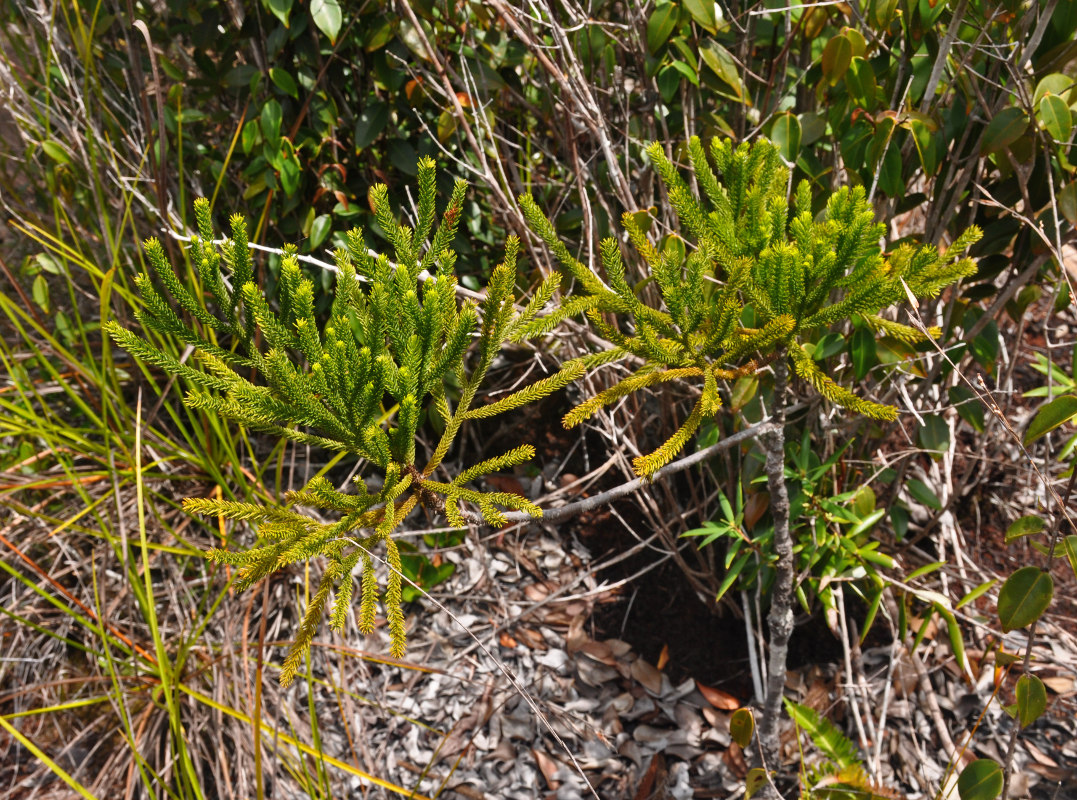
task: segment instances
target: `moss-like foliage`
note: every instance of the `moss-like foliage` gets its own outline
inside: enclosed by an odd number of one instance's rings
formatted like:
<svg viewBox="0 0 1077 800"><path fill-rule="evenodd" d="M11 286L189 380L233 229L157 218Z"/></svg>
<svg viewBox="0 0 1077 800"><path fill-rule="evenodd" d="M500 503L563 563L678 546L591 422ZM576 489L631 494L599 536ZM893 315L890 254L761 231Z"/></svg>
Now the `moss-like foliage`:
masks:
<svg viewBox="0 0 1077 800"><path fill-rule="evenodd" d="M559 278L551 276L522 311L515 293L517 238L508 239L504 262L493 271L482 303L458 302L452 245L460 218L466 184L459 180L435 230L435 162L425 158L419 163L417 229L398 224L390 210L386 186L374 186L369 197L378 221L393 246L395 260L369 254L360 230L348 234L348 248L336 251L337 285L331 312L321 325L315 317L313 283L303 276L294 249L287 250L281 266L277 311L255 284L244 219L231 217L231 239L215 247L208 202L195 201L199 233L190 250L202 286L190 290L176 276L157 240L147 241L144 252L163 293L147 273L137 280L146 307L137 315L142 326L193 347L201 366L191 366L112 321L106 328L115 341L139 358L195 385L185 402L291 441L355 454L370 463L381 478L374 492L359 478L352 493L338 492L325 478L317 478L278 507L219 500L190 499L185 507L192 512L250 521L257 525L258 542L248 551L211 550L209 558L238 567L238 586L246 588L287 565L324 555L329 563L308 607L280 676L283 684L292 680L327 608L334 628L343 628L352 598L352 572L362 566L358 622L363 633L373 630L380 593L372 555L380 546L390 567L384 599L394 657L404 654L405 628L401 603L400 555L391 534L418 502L444 513L452 525L465 525L470 503L489 524L503 524L502 507L540 515L540 508L516 494L473 490L466 485L478 477L530 460L534 448L525 445L474 465L445 482L431 478L466 421L511 411L553 392L584 373L582 362L566 362L557 373L485 406L472 407L480 387L503 342L524 340L534 332L534 320L557 290ZM416 440L423 411L440 418L441 437L432 452L418 460ZM336 521L320 523L294 509L300 505L332 511Z"/></svg>
<svg viewBox="0 0 1077 800"><path fill-rule="evenodd" d="M639 289L628 282L620 243L611 237L600 244L605 281L573 257L530 195L519 199L530 226L544 240L576 283L576 295L534 326L549 326L566 316L585 313L598 333L614 344L613 349L586 360L588 368L633 357L642 363L628 377L568 412L563 423L571 427L626 395L671 380L691 379L700 382L700 397L682 426L654 452L637 458L634 465L638 475L650 476L678 454L704 419L715 414L721 405L718 382L752 374L773 358L787 358L793 370L827 399L860 414L883 420L895 419L897 409L866 400L823 373L804 347L823 330L859 315L875 330L913 343L922 337L917 329L879 316L886 309L914 297L934 296L946 286L975 272L975 264L963 254L982 234L971 227L942 255L934 247L903 244L890 254L880 248L886 227L877 223L862 187L840 189L829 198L822 213L813 217L809 184L802 181L789 202L789 174L775 145L765 140L737 146L716 137L708 149L695 137L688 143L687 153L699 192L694 192L657 143L646 150L666 189L683 231L667 236L661 249L648 238L646 213L625 213L622 220L630 244L643 262L663 302L657 307L646 304ZM751 308L754 327L743 326L746 306ZM610 324L610 314L622 324Z"/></svg>

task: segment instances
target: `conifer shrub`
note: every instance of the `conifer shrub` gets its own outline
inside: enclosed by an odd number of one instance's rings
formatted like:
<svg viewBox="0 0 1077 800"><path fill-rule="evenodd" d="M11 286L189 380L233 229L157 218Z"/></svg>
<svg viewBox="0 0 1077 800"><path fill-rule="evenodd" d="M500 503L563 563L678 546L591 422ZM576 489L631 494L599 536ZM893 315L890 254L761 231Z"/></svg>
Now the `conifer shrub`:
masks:
<svg viewBox="0 0 1077 800"><path fill-rule="evenodd" d="M895 420L898 409L866 399L822 372L809 350L820 335L859 316L876 332L916 344L924 338L919 330L884 316L886 310L912 297L931 297L977 269L965 252L982 234L971 226L942 254L933 247L904 244L886 254L880 246L887 229L876 221L863 187L843 187L829 197L820 213L815 215L809 182L801 181L789 203L789 172L776 145L762 138L752 145L714 138L707 149L696 136L686 146L692 172L704 196L696 196L657 142L646 149L683 228L660 249L648 239L635 213L626 212L621 219L632 250L660 291L661 307L648 305L627 279L621 244L612 237L600 243L605 281L572 256L529 194L520 203L533 230L546 242L576 284L576 294L555 313L561 317L584 312L597 332L615 345L602 359L607 363L630 360L637 365L626 378L573 408L563 419L567 428L580 424L602 408L630 394L674 380L693 380L700 385L699 398L681 427L654 452L635 459L636 474L650 476L682 451L702 422L722 406L718 382L754 374L779 359L823 397L858 414L881 420ZM610 313L620 322L612 324L603 317Z"/></svg>
<svg viewBox="0 0 1077 800"><path fill-rule="evenodd" d="M344 627L352 600L352 572L362 567L357 627L365 634L374 629L379 592L374 556L379 545L389 566L384 602L394 657L405 652L405 626L401 603L401 556L391 534L419 503L444 514L452 526L474 521L503 524L502 507L540 516L542 510L520 495L471 489L474 479L533 458L534 448L523 444L441 480L434 476L464 424L514 410L558 390L585 372L586 362L569 360L555 373L485 406L474 405L490 365L506 341L521 342L547 329L539 315L558 288L559 276L550 276L521 309L515 291L518 239L508 238L504 261L492 271L482 304L458 300L453 246L464 200L465 182L458 181L436 227L434 161L419 161L417 218L414 229L399 224L391 213L386 186L373 186L369 199L379 224L394 247L394 260L368 252L361 230L350 231L347 248L336 251L337 282L331 312L321 325L315 316L313 283L303 276L294 248L286 250L280 272L278 308L274 309L254 281L245 220L232 216L230 240L214 243L209 202L195 201L199 235L191 243L191 257L198 274L197 286L185 286L175 275L158 240L146 241L145 254L162 292L148 273L136 279L145 306L136 316L144 328L195 351L200 365L188 366L168 350L110 321L105 328L115 341L141 360L190 383L185 403L239 422L247 428L362 458L379 474L370 483L356 477L353 492L338 491L325 477L317 477L278 506L195 498L184 503L187 510L256 524L258 540L249 550L211 549L209 558L238 568L238 586L245 589L290 564L323 556L329 561L282 667L281 683L291 682L327 608L334 628ZM424 414L438 419L441 432L432 453L418 453L417 436ZM298 510L303 506L328 510L336 521L320 522Z"/></svg>

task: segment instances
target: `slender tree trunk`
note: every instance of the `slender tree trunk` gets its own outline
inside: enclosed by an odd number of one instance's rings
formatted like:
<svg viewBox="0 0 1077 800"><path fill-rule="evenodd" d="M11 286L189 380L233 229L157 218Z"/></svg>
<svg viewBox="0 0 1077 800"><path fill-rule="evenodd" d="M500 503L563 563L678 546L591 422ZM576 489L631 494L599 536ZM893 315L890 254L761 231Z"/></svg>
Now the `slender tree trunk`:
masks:
<svg viewBox="0 0 1077 800"><path fill-rule="evenodd" d="M774 549L778 557L775 580L771 593L771 603L768 616L769 640L768 674L764 707L758 730L760 752L766 770L777 770L780 766L780 722L790 636L793 629L794 567L793 548L789 526L789 502L784 475L785 458L784 439L785 394L787 379L787 363L783 354L774 363L775 380L773 418L775 429L759 438L765 455L765 468L770 496L770 509L774 527ZM765 795L776 796L772 788Z"/></svg>

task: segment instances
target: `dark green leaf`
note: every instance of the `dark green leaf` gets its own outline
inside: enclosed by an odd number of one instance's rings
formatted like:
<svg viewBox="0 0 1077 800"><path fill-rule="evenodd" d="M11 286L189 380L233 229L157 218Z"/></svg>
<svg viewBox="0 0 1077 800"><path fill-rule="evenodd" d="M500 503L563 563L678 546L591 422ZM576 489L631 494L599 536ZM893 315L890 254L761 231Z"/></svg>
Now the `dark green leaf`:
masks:
<svg viewBox="0 0 1077 800"><path fill-rule="evenodd" d="M684 0L684 4L694 21L710 33L717 33L717 22L714 11L714 0Z"/></svg>
<svg viewBox="0 0 1077 800"><path fill-rule="evenodd" d="M320 246L326 239L331 231L332 224L330 215L324 214L315 218L311 227L309 246L312 251Z"/></svg>
<svg viewBox="0 0 1077 800"><path fill-rule="evenodd" d="M366 106L360 113L356 122L354 144L357 151L364 149L374 142L377 137L383 131L389 120L389 109L388 104L381 100L372 98Z"/></svg>
<svg viewBox="0 0 1077 800"><path fill-rule="evenodd" d="M982 433L985 428L985 413L982 405L974 393L965 386L959 385L950 388L948 395L950 402L955 408L959 416L966 422L978 433Z"/></svg>
<svg viewBox="0 0 1077 800"><path fill-rule="evenodd" d="M299 162L294 154L289 157L282 160L280 171L280 175L281 185L287 197L291 197L296 191L299 185L301 174L301 170Z"/></svg>
<svg viewBox="0 0 1077 800"><path fill-rule="evenodd" d="M1005 541L1008 544L1017 539L1025 536L1037 534L1046 529L1046 523L1041 517L1034 515L1030 515L1021 517L1009 526L1005 535Z"/></svg>
<svg viewBox="0 0 1077 800"><path fill-rule="evenodd" d="M1077 578L1077 535L1068 535L1063 539L1062 546L1076 578Z"/></svg>
<svg viewBox="0 0 1077 800"><path fill-rule="evenodd" d="M271 149L279 146L282 115L282 106L275 100L269 100L262 107L260 120L264 141Z"/></svg>
<svg viewBox="0 0 1077 800"><path fill-rule="evenodd" d="M943 506L933 491L924 483L917 479L909 479L907 483L907 488L910 495L918 502L930 508L937 510L941 510Z"/></svg>
<svg viewBox="0 0 1077 800"><path fill-rule="evenodd" d="M1060 190L1057 197L1057 202L1059 210L1068 222L1072 225L1077 226L1077 180L1069 183Z"/></svg>
<svg viewBox="0 0 1077 800"><path fill-rule="evenodd" d="M941 415L923 415L923 424L919 430L919 440L922 447L928 450L940 453L947 451L950 443L950 430L948 425Z"/></svg>
<svg viewBox="0 0 1077 800"><path fill-rule="evenodd" d="M834 86L843 78L851 63L853 50L850 40L844 34L839 34L830 39L824 49L822 56L822 68L823 74L830 86Z"/></svg>
<svg viewBox="0 0 1077 800"><path fill-rule="evenodd" d="M269 71L270 79L278 88L286 94L298 99L298 88L294 79L288 72L280 68L273 67Z"/></svg>
<svg viewBox="0 0 1077 800"><path fill-rule="evenodd" d="M1004 779L1001 767L994 761L990 759L981 759L972 762L963 769L958 779L958 790L961 800L993 800L1002 790Z"/></svg>
<svg viewBox="0 0 1077 800"><path fill-rule="evenodd" d="M1045 130L1058 142L1067 142L1072 131L1072 117L1070 109L1062 98L1053 94L1046 94L1040 101L1037 108L1037 118Z"/></svg>
<svg viewBox="0 0 1077 800"><path fill-rule="evenodd" d="M1064 395L1054 399L1041 408L1036 414L1026 430L1023 438L1024 444L1028 445L1077 416L1077 396L1071 395Z"/></svg>
<svg viewBox="0 0 1077 800"><path fill-rule="evenodd" d="M741 75L735 60L728 50L712 39L708 39L700 46L700 53L707 66L724 82L732 88L738 97L743 98L744 94L744 89L741 79Z"/></svg>
<svg viewBox="0 0 1077 800"><path fill-rule="evenodd" d="M855 375L858 381L863 379L870 369L877 364L876 349L876 343L874 333L865 326L854 331L850 343L850 348Z"/></svg>
<svg viewBox="0 0 1077 800"><path fill-rule="evenodd" d="M921 120L913 119L908 124L925 175L929 177L934 175L938 167L938 157L934 138L936 134L928 124Z"/></svg>
<svg viewBox="0 0 1077 800"><path fill-rule="evenodd" d="M1001 110L989 124L984 132L981 142L981 155L989 155L1000 151L1008 147L1023 136L1029 124L1029 120L1023 109L1012 107L1008 107Z"/></svg>
<svg viewBox="0 0 1077 800"><path fill-rule="evenodd" d="M286 28L289 27L289 17L293 4L293 0L263 0L269 9L281 22Z"/></svg>
<svg viewBox="0 0 1077 800"><path fill-rule="evenodd" d="M853 57L851 61L845 79L851 94L861 107L870 110L876 105L876 80L873 68L869 62L859 57Z"/></svg>
<svg viewBox="0 0 1077 800"><path fill-rule="evenodd" d="M998 605L998 614L1001 625L1005 632L1022 628L1037 620L1050 603L1053 596L1053 580L1049 574L1034 566L1028 566L1018 570L1009 577L1000 591Z"/></svg>
<svg viewBox="0 0 1077 800"><path fill-rule="evenodd" d="M666 43L673 31L679 18L679 9L675 3L669 2L659 2L655 7L648 21L646 35L648 49L650 53L655 54Z"/></svg>
<svg viewBox="0 0 1077 800"><path fill-rule="evenodd" d="M795 164L800 155L802 131L799 119L791 113L787 112L776 117L772 125L770 137L774 143L778 146L782 156L787 162Z"/></svg>
<svg viewBox="0 0 1077 800"><path fill-rule="evenodd" d="M1034 675L1024 674L1018 679L1015 690L1017 710L1020 727L1025 728L1040 717L1046 711L1047 697L1046 690L1041 680Z"/></svg>
<svg viewBox="0 0 1077 800"><path fill-rule="evenodd" d="M813 358L817 361L823 360L837 354L844 349L846 341L845 337L839 333L829 333L820 338L812 354Z"/></svg>

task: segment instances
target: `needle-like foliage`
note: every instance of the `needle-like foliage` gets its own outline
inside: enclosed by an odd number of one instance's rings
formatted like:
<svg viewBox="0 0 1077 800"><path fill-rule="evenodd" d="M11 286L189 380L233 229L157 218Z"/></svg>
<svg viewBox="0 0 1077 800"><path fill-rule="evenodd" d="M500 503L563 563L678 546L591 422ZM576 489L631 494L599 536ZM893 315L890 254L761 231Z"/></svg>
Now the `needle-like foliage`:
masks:
<svg viewBox="0 0 1077 800"><path fill-rule="evenodd" d="M323 555L328 561L321 584L315 589L281 673L281 683L291 682L327 608L334 628L343 628L352 596L352 572L362 566L358 625L364 634L373 630L379 593L372 553L381 546L389 569L384 601L394 657L404 655L405 627L401 603L401 558L391 533L418 503L444 513L453 525L477 519L464 505L473 504L482 520L499 525L504 507L540 516L540 508L517 494L472 490L469 481L530 459L534 448L522 446L471 467L447 482L431 478L465 422L510 411L552 393L584 373L582 362L566 362L557 373L485 406L473 407L479 388L503 343L532 336L531 324L557 289L557 277L547 280L524 310L518 310L515 289L518 239L509 237L504 262L493 271L482 303L458 302L453 243L461 214L466 184L459 180L435 230L435 162L423 158L418 170L417 230L399 224L391 213L386 186L374 186L369 197L379 224L394 248L394 259L369 253L360 230L349 233L347 248L336 251L337 285L331 311L323 323L316 319L313 282L304 277L294 250L286 250L281 266L277 311L254 282L245 221L233 215L230 240L214 244L208 201L195 201L199 232L190 249L201 287L189 289L176 277L159 242L150 239L144 250L162 293L147 273L137 279L145 305L137 317L143 326L192 346L202 365L190 366L112 321L106 328L115 341L144 361L194 384L186 403L297 443L344 451L366 460L381 477L374 492L359 478L352 493L341 492L319 477L277 507L208 499L188 500L189 511L256 523L259 541L247 551L211 550L208 557L237 567L239 587L247 588L285 566ZM419 461L416 443L423 410L440 418L442 433L432 452ZM324 524L294 510L301 505L331 511L337 520Z"/></svg>
<svg viewBox="0 0 1077 800"><path fill-rule="evenodd" d="M625 213L622 220L629 242L662 296L660 308L648 305L627 278L620 242L610 237L600 244L605 281L572 256L529 194L519 200L531 228L545 241L576 284L576 295L550 316L531 323L537 328L573 314L586 313L598 333L614 344L612 350L589 359L588 368L634 357L638 366L620 382L571 410L563 420L567 428L580 423L602 408L634 392L671 380L693 379L702 384L699 399L681 427L654 452L635 459L636 474L650 476L676 456L705 418L715 415L721 404L717 382L753 374L775 358L787 358L794 371L828 400L874 419L894 419L897 409L866 400L823 373L804 347L825 330L859 315L875 330L913 343L921 338L919 330L879 316L884 309L914 297L934 296L946 286L975 272L975 264L963 254L982 234L971 227L942 255L934 247L903 244L890 254L881 249L886 227L877 222L862 187L842 188L832 195L821 213L813 216L811 191L806 180L788 197L789 174L776 146L765 140L739 146L715 137L708 150L695 136L687 145L687 155L702 196L693 191L658 143L646 150L683 228L659 247L649 239L637 213ZM746 306L753 310L754 328L742 325ZM610 324L610 314L623 322Z"/></svg>

